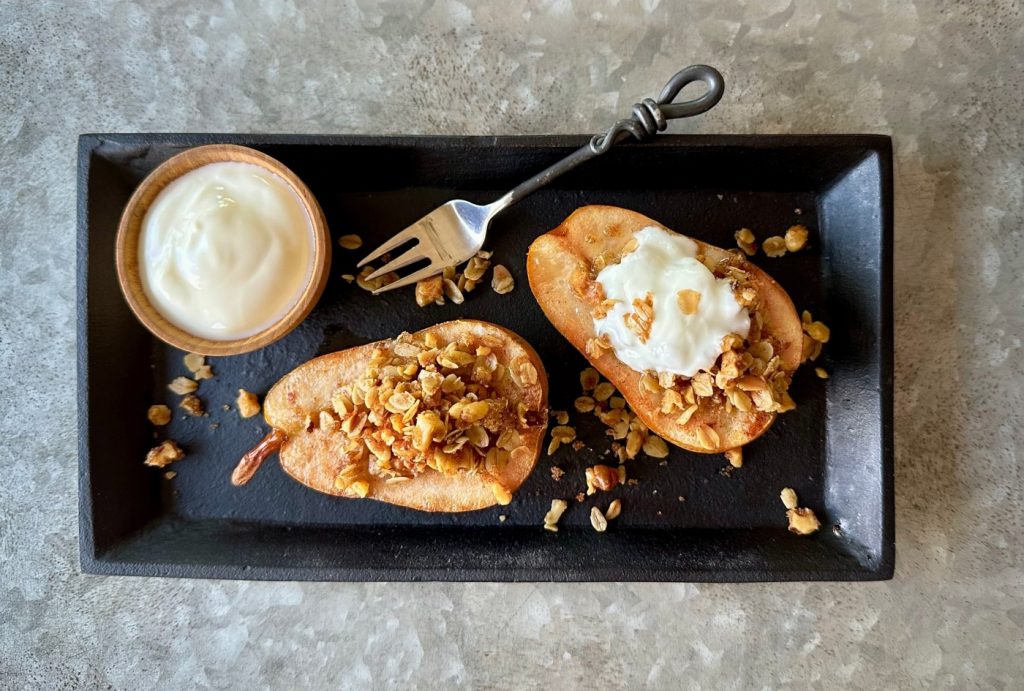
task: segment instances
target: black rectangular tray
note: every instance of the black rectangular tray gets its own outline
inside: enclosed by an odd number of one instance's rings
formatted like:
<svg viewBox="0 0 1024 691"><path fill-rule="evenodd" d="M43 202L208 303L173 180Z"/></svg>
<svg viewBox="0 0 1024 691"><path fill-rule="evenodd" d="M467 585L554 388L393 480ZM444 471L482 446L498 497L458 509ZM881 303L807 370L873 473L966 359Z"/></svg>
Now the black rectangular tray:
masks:
<svg viewBox="0 0 1024 691"><path fill-rule="evenodd" d="M183 371L182 353L155 340L132 316L119 290L114 267L114 242L119 216L135 186L152 168L183 149L212 142L253 146L281 160L305 181L320 201L333 235L359 233L369 249L450 197L487 202L587 141L582 137L405 137L110 134L80 137L78 217L78 354L81 565L84 572L104 574L300 580L687 581L870 580L891 578L894 564L892 457L892 182L891 141L881 136L660 136L643 145L626 144L563 177L496 218L487 246L516 276L515 292L501 297L484 285L459 306L418 308L408 290L375 297L341 279L361 254L336 249L330 282L316 309L300 327L277 344L249 355L211 359L217 378L201 383L209 418L176 417L164 433L189 450L172 481L141 461L156 437L144 416L150 403L174 403L165 385ZM743 469L724 474L725 459L673 450L666 466L642 457L628 466L639 485L617 489L624 511L604 535L589 527L589 507L612 499L604 493L578 504L570 498L583 488L583 467L594 464L608 441L590 417L573 413L573 423L594 451L562 447L554 458L543 457L510 506L457 515L432 515L372 502L331 498L294 483L272 461L243 489L228 483L235 461L266 432L260 417L242 421L232 407L238 387L265 392L281 375L314 356L461 316L491 320L517 331L535 346L549 369L552 408L571 410L585 361L544 319L526 283L524 260L529 243L583 204L624 205L675 229L723 247L734 246L733 231L749 226L761 239L799 221L813 230L810 250L760 262L789 292L799 309L808 308L831 327L832 338L819 362L832 374L825 382L803 367L790 390L799 405L746 450ZM823 529L809 539L789 534L778 491L788 486L823 519ZM557 535L542 529L542 517L555 497L571 500ZM557 483L548 470L554 462L567 472Z"/></svg>

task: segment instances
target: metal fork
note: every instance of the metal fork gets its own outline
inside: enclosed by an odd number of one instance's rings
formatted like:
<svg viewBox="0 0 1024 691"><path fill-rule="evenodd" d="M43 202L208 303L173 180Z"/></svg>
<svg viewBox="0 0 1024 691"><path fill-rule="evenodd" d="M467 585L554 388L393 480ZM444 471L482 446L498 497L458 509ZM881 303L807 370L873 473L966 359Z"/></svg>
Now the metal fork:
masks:
<svg viewBox="0 0 1024 691"><path fill-rule="evenodd" d="M692 65L676 73L663 88L657 100L646 98L632 106L632 117L620 120L602 134L596 135L584 146L518 186L491 204L479 205L462 200L453 200L439 207L390 239L360 261L359 267L412 241L417 241L413 246L369 275L368 281L426 259L429 265L372 292L377 294L412 284L442 272L444 268L466 262L483 247L489 223L498 213L582 163L606 152L615 144L631 136L640 141L666 129L668 120L693 116L706 112L718 103L724 93L724 80L718 71L707 65ZM707 91L698 98L676 104L671 102L685 86L698 80L707 84Z"/></svg>

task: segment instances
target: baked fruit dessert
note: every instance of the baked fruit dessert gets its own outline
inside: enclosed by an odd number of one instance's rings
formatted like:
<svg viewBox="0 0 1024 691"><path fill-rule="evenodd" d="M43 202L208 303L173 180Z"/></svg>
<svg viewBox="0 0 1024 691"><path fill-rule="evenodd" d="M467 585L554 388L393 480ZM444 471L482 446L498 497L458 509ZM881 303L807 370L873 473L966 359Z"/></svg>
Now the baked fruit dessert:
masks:
<svg viewBox="0 0 1024 691"><path fill-rule="evenodd" d="M521 337L497 325L477 320L456 320L435 325L425 330L315 358L284 376L266 395L263 415L273 431L242 459L231 477L234 485L245 485L268 455L279 449L281 467L298 482L323 493L352 498L368 498L430 512L461 512L507 503L536 464L547 424L547 376L538 355Z"/></svg>
<svg viewBox="0 0 1024 691"><path fill-rule="evenodd" d="M776 282L737 251L727 251L673 232L655 221L633 211L609 206L589 206L578 209L556 228L536 239L529 249L527 265L530 288L548 319L619 391L647 428L676 445L695 452L720 453L741 447L765 432L778 414L796 407L787 392L793 371L800 365L803 342L802 323L788 295Z"/></svg>

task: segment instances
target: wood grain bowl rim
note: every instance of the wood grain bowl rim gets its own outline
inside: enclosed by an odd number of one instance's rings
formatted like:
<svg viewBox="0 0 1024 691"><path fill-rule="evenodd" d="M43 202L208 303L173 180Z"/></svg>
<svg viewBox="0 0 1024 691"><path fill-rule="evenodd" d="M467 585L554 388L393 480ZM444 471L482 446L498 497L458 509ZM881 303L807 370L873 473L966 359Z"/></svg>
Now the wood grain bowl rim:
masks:
<svg viewBox="0 0 1024 691"><path fill-rule="evenodd" d="M285 336L306 318L319 299L327 283L331 261L331 238L323 212L311 191L290 169L276 159L249 147L230 144L211 144L188 149L171 157L146 176L132 195L122 214L117 231L115 261L121 290L132 312L153 335L168 344L186 351L211 356L221 356L247 353L266 346ZM204 165L220 162L238 162L256 165L283 179L299 198L311 224L313 240L312 271L300 297L284 316L266 329L247 337L228 340L215 340L196 336L173 324L151 304L143 289L138 260L138 247L142 224L146 213L155 199L169 184L183 175Z"/></svg>

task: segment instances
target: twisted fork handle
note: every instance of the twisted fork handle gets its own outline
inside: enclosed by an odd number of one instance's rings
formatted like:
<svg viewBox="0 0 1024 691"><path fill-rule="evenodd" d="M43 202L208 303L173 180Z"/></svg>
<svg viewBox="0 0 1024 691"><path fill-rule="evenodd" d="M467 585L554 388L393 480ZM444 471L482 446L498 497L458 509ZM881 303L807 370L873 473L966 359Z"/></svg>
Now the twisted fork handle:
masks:
<svg viewBox="0 0 1024 691"><path fill-rule="evenodd" d="M646 98L632 106L632 116L618 121L605 132L594 136L588 144L516 187L490 206L492 216L523 198L582 163L606 152L615 144L631 136L637 140L642 141L666 129L668 120L694 116L708 111L719 102L724 92L724 78L715 68L705 65L692 65L676 73L663 88L657 100ZM672 102L685 86L698 80L707 84L707 90L700 97L679 103Z"/></svg>

